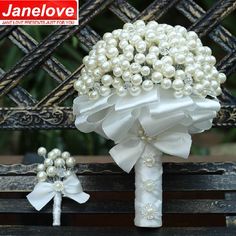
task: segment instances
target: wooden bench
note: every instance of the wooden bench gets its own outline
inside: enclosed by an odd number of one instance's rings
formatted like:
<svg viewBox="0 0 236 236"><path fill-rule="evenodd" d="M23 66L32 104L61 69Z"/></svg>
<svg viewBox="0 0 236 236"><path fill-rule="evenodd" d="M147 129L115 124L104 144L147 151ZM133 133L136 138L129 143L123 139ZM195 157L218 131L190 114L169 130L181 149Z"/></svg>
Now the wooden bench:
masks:
<svg viewBox="0 0 236 236"><path fill-rule="evenodd" d="M84 187L85 191L91 192L91 198L87 203L82 205L74 203L72 200L63 198L62 207L62 227L51 227L52 219L52 204L49 204L39 212L38 212L30 205L25 197L28 192L31 191L33 186L36 181L35 174L35 164L31 165L1 165L0 168L0 235L37 235L41 234L52 235L84 235L89 236L95 235L99 236L110 235L193 235L212 235L216 236L231 235L236 235L236 163L231 162L227 163L165 163L163 180L164 196L163 214L164 226L159 229L146 229L138 228L133 226L134 209L134 173L127 174L120 170L115 164L111 163L106 164L86 163L77 165L77 173Z"/></svg>
<svg viewBox="0 0 236 236"><path fill-rule="evenodd" d="M26 199L26 194L31 191L35 180L35 165L14 164L10 165L0 165L0 235L60 235L111 236L153 235L170 236L185 235L232 236L236 235L236 192L236 163L186 163L180 164L168 163L164 164L164 226L159 229L149 229L137 228L133 226L134 174L126 174L113 164L98 164L94 163L80 164L76 167L86 191L91 192L91 199L87 204L79 205L67 199L63 199L62 227L51 227L52 220L51 206L47 205L42 211L36 212ZM182 16L189 30L194 30L200 37L211 41L221 49L220 58L217 65L218 70L224 72L228 77L236 71L236 37L219 23L236 9L235 1L229 0L218 0L205 11L195 0L164 0L142 1L146 8L139 11L126 0L89 0L81 1L80 14L80 24L76 26L57 26L42 42L38 42L20 26L0 26L0 40L5 38L25 54L16 64L11 66L8 70L0 68L0 100L4 94L15 104L10 107L0 107L0 130L53 129L74 129L74 120L71 107L65 107L68 98L72 98L75 93L73 86L74 81L78 79L83 66L81 61L78 61L78 68L72 72L57 60L53 54L65 41L73 36L77 38L82 49L88 52L101 37L100 32L96 32L91 25L98 17L102 17L103 12L119 18L123 23L133 21L137 19L154 20L173 24L179 24L173 16L173 11ZM58 83L55 88L39 100L34 97L19 84L32 72L36 74L39 67L47 72L46 80L49 76ZM220 97L222 108L214 122L214 127L236 127L236 99L229 93L227 89L223 87L223 96ZM104 25L104 32L108 31Z"/></svg>

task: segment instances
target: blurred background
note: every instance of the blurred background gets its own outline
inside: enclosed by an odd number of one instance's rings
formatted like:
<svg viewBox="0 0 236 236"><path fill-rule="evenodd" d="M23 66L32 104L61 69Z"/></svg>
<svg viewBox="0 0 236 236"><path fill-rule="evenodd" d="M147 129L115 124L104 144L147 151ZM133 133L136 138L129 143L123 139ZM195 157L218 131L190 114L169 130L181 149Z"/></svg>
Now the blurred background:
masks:
<svg viewBox="0 0 236 236"><path fill-rule="evenodd" d="M49 149L57 146L62 149L68 150L75 155L107 155L112 143L95 134L84 134L76 130L28 131L6 131L0 130L0 155L20 155L36 151L39 146L44 146ZM219 129L213 128L212 130L193 137L192 155L230 155L236 152L236 146L234 143L236 139L236 129L227 129L223 128ZM53 54L62 64L72 72L82 64L82 59L87 53L76 36L68 40L59 47ZM50 91L57 86L57 82L50 78L46 72L41 69L37 69L21 81L20 85L23 87L37 99L44 97ZM12 43L9 39L6 38L0 42L0 67L5 71L9 70L24 54L21 50ZM107 10L95 18L89 25L102 36L106 32L122 27L123 22L117 18L114 14ZM189 21L174 8L157 21L160 23L167 23L173 25L182 25L187 28L191 25ZM39 42L41 41L57 27L55 26L22 26L23 29ZM203 43L211 47L214 55L218 61L227 54L207 36L202 39ZM236 20L235 13L228 16L222 23L232 34L236 35L236 28L235 24ZM129 3L140 11L147 7L153 0L129 0ZM232 94L236 95L236 75L232 75L227 79L226 87L229 88ZM195 1L205 10L214 4L214 0ZM0 99L0 107L15 106L15 104L6 97ZM62 106L71 106L73 98L69 98ZM80 1L81 6L85 1Z"/></svg>

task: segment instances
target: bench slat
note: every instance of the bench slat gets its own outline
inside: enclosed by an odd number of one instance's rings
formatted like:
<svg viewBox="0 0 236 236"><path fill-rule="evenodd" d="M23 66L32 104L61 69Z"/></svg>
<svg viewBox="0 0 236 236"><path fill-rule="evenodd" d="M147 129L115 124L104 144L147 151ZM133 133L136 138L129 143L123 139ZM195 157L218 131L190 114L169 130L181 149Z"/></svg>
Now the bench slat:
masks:
<svg viewBox="0 0 236 236"><path fill-rule="evenodd" d="M228 162L224 163L163 163L164 173L188 174L199 173L214 173L223 174L227 172L234 172L235 170L236 163L232 162ZM78 175L85 174L123 174L127 174L119 168L116 164L112 163L81 163L76 165L76 171ZM37 164L26 165L20 164L15 164L13 165L0 165L0 175L4 175L17 174L21 175L26 174L35 174Z"/></svg>
<svg viewBox="0 0 236 236"><path fill-rule="evenodd" d="M236 214L236 200L182 200L176 199L174 200L169 200L168 202L164 202L163 207L163 212L170 214L180 213L185 214L210 214L208 213L217 214ZM125 214L128 213L134 213L133 201L118 201L110 200L105 202L99 201L89 201L85 204L77 204L71 200L64 198L62 206L62 212L65 213L87 214L102 213L114 214L119 213ZM35 213L37 212L29 203L26 199L0 199L0 213ZM52 212L52 204L48 204L45 208L38 212L39 214Z"/></svg>
<svg viewBox="0 0 236 236"><path fill-rule="evenodd" d="M236 235L236 228L214 227L193 227L195 228L187 227L168 227L157 229L152 229L131 227L127 228L109 227L87 227L89 228L81 227L54 227L32 226L0 226L0 231L3 235L20 236L31 236L43 234L46 235L55 235L59 236L70 235L96 236L139 236L139 235L146 236L171 236L169 235L178 236L186 235L197 236L231 236Z"/></svg>
<svg viewBox="0 0 236 236"><path fill-rule="evenodd" d="M236 175L201 175L197 174L195 175L190 175L186 177L185 175L164 175L163 180L163 187L164 191L216 191L231 191L236 190ZM85 191L134 191L134 175L109 175L105 176L101 175L96 176L80 176L80 179ZM35 176L0 176L0 192L27 192L31 191L36 182Z"/></svg>

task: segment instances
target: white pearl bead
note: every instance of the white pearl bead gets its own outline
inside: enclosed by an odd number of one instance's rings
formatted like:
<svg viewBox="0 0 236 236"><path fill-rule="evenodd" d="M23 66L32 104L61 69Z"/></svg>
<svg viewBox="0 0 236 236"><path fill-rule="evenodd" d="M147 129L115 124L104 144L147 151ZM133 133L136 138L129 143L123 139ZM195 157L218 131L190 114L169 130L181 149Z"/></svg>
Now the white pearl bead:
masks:
<svg viewBox="0 0 236 236"><path fill-rule="evenodd" d="M200 83L194 85L194 92L198 94L201 94L203 90L203 88L202 84L198 84Z"/></svg>
<svg viewBox="0 0 236 236"><path fill-rule="evenodd" d="M140 87L134 86L130 88L129 87L129 91L130 95L134 96L138 96L141 92L141 91Z"/></svg>
<svg viewBox="0 0 236 236"><path fill-rule="evenodd" d="M84 82L80 80L76 80L78 81L75 81L74 85L74 89L79 92L82 85L83 87L84 83Z"/></svg>
<svg viewBox="0 0 236 236"><path fill-rule="evenodd" d="M128 45L129 45L128 41L126 40L122 40L119 42L119 46L122 50L123 49Z"/></svg>
<svg viewBox="0 0 236 236"><path fill-rule="evenodd" d="M115 77L112 84L113 87L116 88L120 87L121 83L121 79L116 77Z"/></svg>
<svg viewBox="0 0 236 236"><path fill-rule="evenodd" d="M108 96L111 92L111 89L109 87L101 86L99 90L100 95L104 97Z"/></svg>
<svg viewBox="0 0 236 236"><path fill-rule="evenodd" d="M64 151L61 155L61 157L64 159L68 159L66 158L70 157L70 153L66 151Z"/></svg>
<svg viewBox="0 0 236 236"><path fill-rule="evenodd" d="M216 90L219 86L219 83L217 81L213 80L210 82L211 84L212 89Z"/></svg>
<svg viewBox="0 0 236 236"><path fill-rule="evenodd" d="M125 81L127 81L127 82L131 80L132 74L130 71L124 71L122 75L122 79Z"/></svg>
<svg viewBox="0 0 236 236"><path fill-rule="evenodd" d="M90 77L85 83L88 88L92 88L94 84L94 82Z"/></svg>
<svg viewBox="0 0 236 236"><path fill-rule="evenodd" d="M117 58L113 58L111 61L112 65L115 66L119 65L120 64L120 60L116 57Z"/></svg>
<svg viewBox="0 0 236 236"><path fill-rule="evenodd" d="M185 72L182 70L177 70L175 73L175 79L179 79L183 80L186 76Z"/></svg>
<svg viewBox="0 0 236 236"><path fill-rule="evenodd" d="M222 91L220 87L219 87L215 90L216 96L218 96L222 94Z"/></svg>
<svg viewBox="0 0 236 236"><path fill-rule="evenodd" d="M127 95L127 90L123 87L119 87L116 91L117 95L123 97Z"/></svg>
<svg viewBox="0 0 236 236"><path fill-rule="evenodd" d="M159 71L161 71L162 70L163 62L159 60L155 60L157 61L154 61L153 66L154 70Z"/></svg>
<svg viewBox="0 0 236 236"><path fill-rule="evenodd" d="M130 62L126 60L122 61L121 64L122 70L128 70L130 66Z"/></svg>
<svg viewBox="0 0 236 236"><path fill-rule="evenodd" d="M47 177L47 175L45 171L41 171L37 173L37 177L38 181L42 182L46 181Z"/></svg>
<svg viewBox="0 0 236 236"><path fill-rule="evenodd" d="M149 21L146 26L148 26L146 27L154 30L155 30L158 25L159 24L155 21Z"/></svg>
<svg viewBox="0 0 236 236"><path fill-rule="evenodd" d="M46 148L42 147L41 147L39 148L38 148L37 152L39 156L44 156L48 153L47 152Z"/></svg>
<svg viewBox="0 0 236 236"><path fill-rule="evenodd" d="M140 72L141 67L140 64L136 63L132 63L130 66L130 71L135 74Z"/></svg>
<svg viewBox="0 0 236 236"><path fill-rule="evenodd" d="M195 40L190 40L187 42L187 46L188 46L190 50L192 50L196 48L197 44Z"/></svg>
<svg viewBox="0 0 236 236"><path fill-rule="evenodd" d="M172 83L170 79L164 78L161 82L161 86L163 89L167 89L171 88Z"/></svg>
<svg viewBox="0 0 236 236"><path fill-rule="evenodd" d="M226 75L224 73L220 73L219 72L218 77L220 83L224 83L226 80Z"/></svg>
<svg viewBox="0 0 236 236"><path fill-rule="evenodd" d="M184 60L185 65L190 65L190 66L194 64L194 60L192 56L189 56L185 57L185 62Z"/></svg>
<svg viewBox="0 0 236 236"><path fill-rule="evenodd" d="M188 33L187 31L187 37L190 39L194 40L198 39L198 38L197 34L193 31L189 31Z"/></svg>
<svg viewBox="0 0 236 236"><path fill-rule="evenodd" d="M141 84L142 82L142 78L140 74L136 74L132 76L131 81L133 85L137 86Z"/></svg>
<svg viewBox="0 0 236 236"><path fill-rule="evenodd" d="M163 75L167 77L168 78L170 78L174 76L175 74L175 68L173 66L169 65L165 65L162 69Z"/></svg>
<svg viewBox="0 0 236 236"><path fill-rule="evenodd" d="M113 79L112 76L111 76L107 74L103 76L101 80L101 81L104 86L109 86L113 83Z"/></svg>
<svg viewBox="0 0 236 236"><path fill-rule="evenodd" d="M93 72L94 77L98 79L100 79L103 74L103 72L101 68L96 68Z"/></svg>
<svg viewBox="0 0 236 236"><path fill-rule="evenodd" d="M38 163L37 168L38 173L40 171L44 171L45 169L45 168L44 164L39 164Z"/></svg>
<svg viewBox="0 0 236 236"><path fill-rule="evenodd" d="M113 38L112 37L111 39L107 40L106 44L107 42L107 45L115 47L117 46L117 40Z"/></svg>
<svg viewBox="0 0 236 236"><path fill-rule="evenodd" d="M144 76L148 76L150 73L150 68L147 66L143 66L141 69L141 74Z"/></svg>
<svg viewBox="0 0 236 236"><path fill-rule="evenodd" d="M64 159L60 158L57 158L55 161L55 166L60 167L65 165L65 163Z"/></svg>
<svg viewBox="0 0 236 236"><path fill-rule="evenodd" d="M144 91L148 91L152 90L154 86L152 81L150 80L144 80L142 84L142 88Z"/></svg>
<svg viewBox="0 0 236 236"><path fill-rule="evenodd" d="M214 56L207 56L205 59L206 63L210 64L210 65L214 66L216 62L216 60Z"/></svg>
<svg viewBox="0 0 236 236"><path fill-rule="evenodd" d="M183 96L183 91L182 90L178 90L174 92L174 96L177 98L182 98Z"/></svg>
<svg viewBox="0 0 236 236"><path fill-rule="evenodd" d="M93 100L97 100L99 97L99 93L98 92L94 90L95 91L92 91L88 94L90 99Z"/></svg>
<svg viewBox="0 0 236 236"><path fill-rule="evenodd" d="M106 61L102 63L101 67L104 72L107 72L111 70L111 67L112 65L110 61Z"/></svg>
<svg viewBox="0 0 236 236"><path fill-rule="evenodd" d="M52 151L50 151L47 156L48 156L48 158L52 160L56 159L57 156L56 153L55 153Z"/></svg>
<svg viewBox="0 0 236 236"><path fill-rule="evenodd" d="M53 160L48 158L44 160L44 164L46 167L54 165L53 164Z"/></svg>
<svg viewBox="0 0 236 236"><path fill-rule="evenodd" d="M129 34L127 30L122 30L119 36L119 39L122 40L123 39L124 40L128 40L129 38Z"/></svg>
<svg viewBox="0 0 236 236"><path fill-rule="evenodd" d="M196 81L200 81L204 79L204 72L203 72L200 70L196 70L194 74L194 78Z"/></svg>
<svg viewBox="0 0 236 236"><path fill-rule="evenodd" d="M52 177L56 175L56 168L53 166L49 166L46 171L47 175L50 177Z"/></svg>
<svg viewBox="0 0 236 236"><path fill-rule="evenodd" d="M184 88L183 92L185 96L188 96L192 94L192 87L190 85L186 85Z"/></svg>
<svg viewBox="0 0 236 236"><path fill-rule="evenodd" d="M122 30L120 29L115 29L117 30L113 30L112 33L112 34L115 39L119 38L119 36Z"/></svg>
<svg viewBox="0 0 236 236"><path fill-rule="evenodd" d="M106 52L106 56L109 58L114 58L114 57L118 56L119 52L117 48L115 47L111 47L109 48L108 48Z"/></svg>
<svg viewBox="0 0 236 236"><path fill-rule="evenodd" d="M55 156L60 156L61 155L61 151L57 148L55 148L51 151L54 152Z"/></svg>
<svg viewBox="0 0 236 236"><path fill-rule="evenodd" d="M145 40L150 42L154 42L156 38L156 34L152 31L148 32L147 32L145 36Z"/></svg>
<svg viewBox="0 0 236 236"><path fill-rule="evenodd" d="M183 54L179 53L175 55L175 62L178 64L184 64L185 60L185 55Z"/></svg>
<svg viewBox="0 0 236 236"><path fill-rule="evenodd" d="M161 60L163 63L164 64L173 64L173 60L172 57L168 56L163 56L161 59Z"/></svg>
<svg viewBox="0 0 236 236"><path fill-rule="evenodd" d="M134 60L136 63L143 64L144 63L146 59L145 55L141 53L137 53L134 58Z"/></svg>
<svg viewBox="0 0 236 236"><path fill-rule="evenodd" d="M172 84L172 86L175 90L179 90L183 89L184 85L184 82L180 79L175 79Z"/></svg>
<svg viewBox="0 0 236 236"><path fill-rule="evenodd" d="M148 53L146 56L146 62L151 65L152 64L157 60L157 55L156 57L155 53Z"/></svg>
<svg viewBox="0 0 236 236"><path fill-rule="evenodd" d="M156 46L151 46L149 49L149 53L154 53L157 57L159 55L160 51L158 47Z"/></svg>
<svg viewBox="0 0 236 236"><path fill-rule="evenodd" d="M163 79L163 75L159 72L153 72L151 78L154 84L155 83L161 83L161 82Z"/></svg>
<svg viewBox="0 0 236 236"><path fill-rule="evenodd" d="M212 67L211 66L206 64L206 65L203 66L203 69L205 73L210 73L212 69Z"/></svg>
<svg viewBox="0 0 236 236"><path fill-rule="evenodd" d="M103 40L108 40L112 38L113 38L113 37L112 33L108 32L103 35Z"/></svg>
<svg viewBox="0 0 236 236"><path fill-rule="evenodd" d="M136 50L140 53L144 53L146 50L147 46L145 42L143 41L138 42L135 46Z"/></svg>
<svg viewBox="0 0 236 236"><path fill-rule="evenodd" d="M145 22L142 20L138 20L134 22L134 26L137 28L141 28L145 27Z"/></svg>
<svg viewBox="0 0 236 236"><path fill-rule="evenodd" d="M72 167L74 167L76 163L75 158L71 157L69 157L66 161L66 165L71 168Z"/></svg>
<svg viewBox="0 0 236 236"><path fill-rule="evenodd" d="M92 59L89 59L86 65L87 68L91 69L95 69L97 67L97 63L96 60Z"/></svg>
<svg viewBox="0 0 236 236"><path fill-rule="evenodd" d="M58 192L62 192L64 189L64 185L62 181L55 181L53 185L53 189Z"/></svg>
<svg viewBox="0 0 236 236"><path fill-rule="evenodd" d="M113 72L114 76L119 77L121 76L123 71L122 70L120 67L117 66L113 68Z"/></svg>
<svg viewBox="0 0 236 236"><path fill-rule="evenodd" d="M133 53L129 51L130 52L125 52L124 55L125 57L128 61L132 61L134 57Z"/></svg>

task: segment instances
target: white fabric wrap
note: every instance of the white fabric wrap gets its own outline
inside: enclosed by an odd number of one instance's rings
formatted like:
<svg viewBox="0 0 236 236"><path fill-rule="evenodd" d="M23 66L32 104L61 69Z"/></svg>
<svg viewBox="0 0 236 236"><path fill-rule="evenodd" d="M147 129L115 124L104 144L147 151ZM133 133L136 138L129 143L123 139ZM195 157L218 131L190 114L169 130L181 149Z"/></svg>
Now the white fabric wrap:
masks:
<svg viewBox="0 0 236 236"><path fill-rule="evenodd" d="M61 208L62 196L60 192L56 192L54 197L53 208L53 226L60 226L61 224Z"/></svg>
<svg viewBox="0 0 236 236"><path fill-rule="evenodd" d="M36 184L32 192L27 195L27 199L36 210L41 210L47 203L53 199L54 199L53 210L53 225L55 226L60 225L61 206L62 196L67 197L81 204L86 202L89 199L90 195L84 192L83 191L82 187L79 180L75 174L72 174L64 180L63 179L62 184L63 188L59 192L55 187L55 183L47 182L40 182Z"/></svg>
<svg viewBox="0 0 236 236"><path fill-rule="evenodd" d="M157 227L161 226L161 207L162 203L161 192L162 194L161 181L162 169L160 161L160 153L164 153L184 158L188 158L191 146L191 134L202 132L211 128L213 119L220 108L220 104L216 98L211 99L192 96L175 99L171 90L165 90L157 86L149 92L143 92L137 97L128 96L124 97L120 97L114 94L100 99L96 101L91 101L85 96L77 97L74 101L73 110L76 117L75 125L82 132L90 132L94 131L106 138L112 140L117 144L109 152L114 160L124 171L129 172L135 165L136 177L135 224L142 227ZM144 178L157 179L156 183L155 193L147 193L142 187ZM142 164L143 157L148 152L157 159L159 164L151 168L147 168ZM154 219L147 219L143 213L150 205L144 206L148 202L153 205L156 210ZM140 136L140 127L145 132L145 137Z"/></svg>

